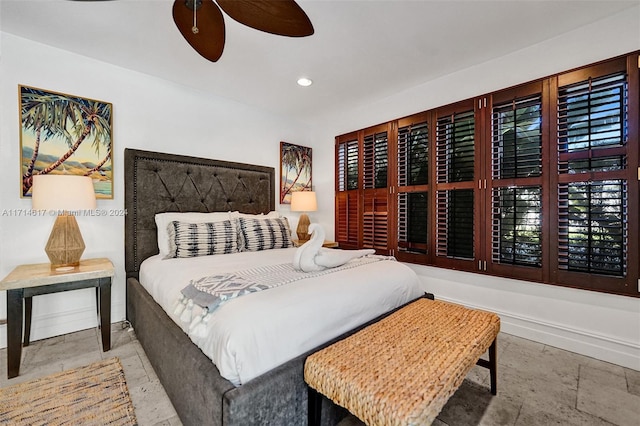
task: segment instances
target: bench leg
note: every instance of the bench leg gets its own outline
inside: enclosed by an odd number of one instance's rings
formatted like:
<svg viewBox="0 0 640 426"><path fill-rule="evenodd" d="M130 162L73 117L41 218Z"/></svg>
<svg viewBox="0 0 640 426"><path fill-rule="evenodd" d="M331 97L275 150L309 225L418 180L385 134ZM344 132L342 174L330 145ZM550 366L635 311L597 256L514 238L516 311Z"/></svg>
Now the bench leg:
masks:
<svg viewBox="0 0 640 426"><path fill-rule="evenodd" d="M308 426L321 426L322 399L322 395L312 388L308 386Z"/></svg>
<svg viewBox="0 0 640 426"><path fill-rule="evenodd" d="M497 337L496 337L489 348L489 365L490 375L491 391L492 395L497 395L497 349L496 351L497 343Z"/></svg>
<svg viewBox="0 0 640 426"><path fill-rule="evenodd" d="M488 350L489 356L489 360L480 359L477 361L477 365L489 369L490 373L491 391L492 395L497 395L497 337L496 337L490 346Z"/></svg>

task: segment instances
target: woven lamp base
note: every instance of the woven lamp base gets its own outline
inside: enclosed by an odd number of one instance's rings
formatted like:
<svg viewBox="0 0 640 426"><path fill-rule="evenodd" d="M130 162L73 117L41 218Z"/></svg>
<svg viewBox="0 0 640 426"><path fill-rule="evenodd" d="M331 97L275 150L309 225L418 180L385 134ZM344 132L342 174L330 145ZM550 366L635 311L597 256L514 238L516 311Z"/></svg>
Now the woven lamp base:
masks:
<svg viewBox="0 0 640 426"><path fill-rule="evenodd" d="M45 247L45 251L51 263L51 268L54 269L68 267L78 266L82 255L85 249L85 245L76 220L74 216L65 213L57 217L47 243Z"/></svg>
<svg viewBox="0 0 640 426"><path fill-rule="evenodd" d="M309 240L310 236L308 232L309 224L310 226L310 221L309 217L305 212L300 216L297 227L296 232L298 238L301 242L305 242Z"/></svg>

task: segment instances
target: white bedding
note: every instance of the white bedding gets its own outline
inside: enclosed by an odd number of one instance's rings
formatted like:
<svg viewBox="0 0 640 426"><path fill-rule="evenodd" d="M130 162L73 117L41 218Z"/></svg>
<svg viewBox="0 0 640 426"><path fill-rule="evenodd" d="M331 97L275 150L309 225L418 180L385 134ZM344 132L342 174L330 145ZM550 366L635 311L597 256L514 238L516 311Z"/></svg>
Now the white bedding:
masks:
<svg viewBox="0 0 640 426"><path fill-rule="evenodd" d="M208 333L204 338L189 336L214 363L223 377L238 386L309 350L423 294L416 275L408 266L392 261L381 261L364 266L298 281L275 288L245 295L224 304L213 312L207 325ZM291 263L296 249L291 248L178 259L163 259L158 255L143 261L140 271L140 281L143 286L176 323L184 329L184 325L173 313L174 304L189 281L213 274L243 270L266 265ZM193 315L199 314L196 308Z"/></svg>

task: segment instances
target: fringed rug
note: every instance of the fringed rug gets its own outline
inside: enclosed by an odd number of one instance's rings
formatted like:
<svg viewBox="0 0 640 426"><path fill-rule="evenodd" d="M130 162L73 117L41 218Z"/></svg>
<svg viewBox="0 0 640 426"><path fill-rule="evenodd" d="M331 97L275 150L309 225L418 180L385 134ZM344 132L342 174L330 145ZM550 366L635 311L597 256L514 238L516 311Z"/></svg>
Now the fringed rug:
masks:
<svg viewBox="0 0 640 426"><path fill-rule="evenodd" d="M121 364L116 357L79 368L58 373L28 382L0 388L0 424L25 425L137 425L136 419Z"/></svg>

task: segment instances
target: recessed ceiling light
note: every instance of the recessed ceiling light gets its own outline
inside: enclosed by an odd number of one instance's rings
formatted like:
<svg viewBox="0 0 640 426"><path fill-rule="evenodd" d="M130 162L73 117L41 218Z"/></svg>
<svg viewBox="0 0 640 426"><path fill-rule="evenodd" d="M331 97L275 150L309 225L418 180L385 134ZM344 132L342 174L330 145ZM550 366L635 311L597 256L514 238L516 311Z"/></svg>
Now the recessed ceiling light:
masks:
<svg viewBox="0 0 640 426"><path fill-rule="evenodd" d="M304 77L297 80L297 84L304 87L310 86L313 83L311 79Z"/></svg>

